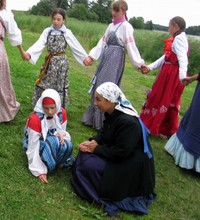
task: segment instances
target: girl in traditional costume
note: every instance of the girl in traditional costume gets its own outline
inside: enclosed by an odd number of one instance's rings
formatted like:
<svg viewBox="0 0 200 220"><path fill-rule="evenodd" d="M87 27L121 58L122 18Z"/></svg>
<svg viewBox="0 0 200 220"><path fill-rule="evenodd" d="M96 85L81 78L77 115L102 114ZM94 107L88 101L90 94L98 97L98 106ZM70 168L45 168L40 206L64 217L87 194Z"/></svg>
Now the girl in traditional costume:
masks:
<svg viewBox="0 0 200 220"><path fill-rule="evenodd" d="M183 80L187 77L188 61L188 52L189 48L186 33L184 32L186 24L183 18L178 16L171 19L169 25L169 33L173 36L164 41L165 45L164 50L164 55L157 60L151 64L142 69L143 73L147 73L151 70L159 68L160 70L158 75L151 89L148 93L147 98L145 101L140 114L140 117L152 135L159 135L165 138L169 137L174 134L177 130L179 122L179 118L180 100L184 89L184 85Z"/></svg>
<svg viewBox="0 0 200 220"><path fill-rule="evenodd" d="M125 49L126 49L132 65L137 68L140 68L144 61L141 57L137 47L135 41L133 34L134 31L132 25L127 21L126 12L128 8L126 1L122 0L118 0L113 2L112 7L112 13L113 21L108 27L105 33L96 46L90 51L89 56L92 60L96 60L100 58L100 62L97 68L95 75L91 81L92 85L89 92L91 96L90 106L87 109L83 116L82 121L85 125L91 126L96 129L100 129L103 125L104 115L94 105L94 96L96 88L101 84L108 81L116 84L120 86L125 64Z"/></svg>
<svg viewBox="0 0 200 220"><path fill-rule="evenodd" d="M47 48L48 54L45 59L45 62L41 68L39 76L36 82L35 88L32 101L33 107L41 95L41 94L45 89L50 88L54 89L60 94L62 102L62 106L65 107L68 102L69 75L69 66L66 50L68 44L74 56L79 63L83 65L88 65L84 60L88 55L73 34L64 24L66 16L64 9L59 8L52 11L52 25L44 30L37 42L27 50L29 57L27 60L33 64L35 64L46 46Z"/></svg>
<svg viewBox="0 0 200 220"><path fill-rule="evenodd" d="M67 114L65 109L61 107L61 101L58 92L52 89L46 89L42 94L42 95L37 102L34 108L34 113L31 114L27 122L25 129L25 136L23 140L23 146L26 151L26 153L28 160L28 165L29 169L33 176L38 177L43 183L48 183L47 177L47 173L52 171L61 166L71 167L73 161L72 153L73 147L71 142L71 138L69 134L66 130L67 122Z"/></svg>

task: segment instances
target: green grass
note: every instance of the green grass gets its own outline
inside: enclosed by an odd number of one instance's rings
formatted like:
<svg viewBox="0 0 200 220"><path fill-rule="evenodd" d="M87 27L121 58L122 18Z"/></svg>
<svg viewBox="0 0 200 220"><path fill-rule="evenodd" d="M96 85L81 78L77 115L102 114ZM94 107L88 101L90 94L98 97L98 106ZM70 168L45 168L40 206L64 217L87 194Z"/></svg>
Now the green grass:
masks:
<svg viewBox="0 0 200 220"><path fill-rule="evenodd" d="M59 219L64 220L77 220L110 219L106 217L101 208L90 204L84 201L74 194L70 182L71 173L67 170L63 169L59 169L48 175L49 184L45 185L29 173L27 166L27 159L25 153L22 148L23 128L29 115L32 111L31 100L35 80L39 72L40 67L44 60L45 53L43 53L36 65L32 65L26 61L22 61L17 48L10 46L7 40L5 41L10 63L12 81L16 93L17 99L21 104L21 108L14 120L8 123L0 123L0 138L1 142L0 151L0 162L1 166L0 175L0 219L5 220L9 219L14 220L55 220ZM154 137L149 137L154 151L156 174L156 186L157 198L149 208L149 215L141 216L128 213L120 213L119 217L111 218L128 220L132 219L145 220L200 220L199 206L200 188L199 176L191 172L187 172L175 166L174 161L164 150L164 146L167 141ZM78 144L96 132L92 129L81 124L81 118L86 108L89 104L90 98L87 92L90 87L90 80L95 71L97 63L90 67L83 67L77 63L68 48L67 53L69 57L70 69L70 103L68 107L68 130L72 137L72 141L74 145L73 155L76 156L78 151ZM150 88L154 81L156 72L149 73L146 77L132 67L127 56L126 65L122 81L122 89L139 113L145 98L145 91ZM182 100L182 105L180 115L181 118L189 105L194 92L196 82L185 88ZM24 49L28 49L32 44L38 38L40 33L33 33L29 30L23 31ZM80 42L84 42L85 49L89 52L90 44L86 40L79 35ZM139 37L140 32L136 31Z"/></svg>

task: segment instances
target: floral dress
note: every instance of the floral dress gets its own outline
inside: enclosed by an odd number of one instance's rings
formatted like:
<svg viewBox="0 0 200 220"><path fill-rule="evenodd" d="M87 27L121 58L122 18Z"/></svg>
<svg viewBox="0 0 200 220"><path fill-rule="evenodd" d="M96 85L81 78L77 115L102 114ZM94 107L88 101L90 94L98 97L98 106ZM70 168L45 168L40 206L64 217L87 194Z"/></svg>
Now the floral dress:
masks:
<svg viewBox="0 0 200 220"><path fill-rule="evenodd" d="M66 106L64 105L68 103L68 98L69 76L69 66L68 59L65 53L66 52L67 44L66 39L65 41L64 33L61 31L56 34L50 31L50 32L47 38L47 50L49 54L46 58L45 62L41 68L42 71L45 67L46 64L48 66L47 67L39 83L36 83L36 84L32 101L32 103L34 106L44 90L48 88L55 89L60 95L62 103L62 106ZM49 63L47 60L49 57Z"/></svg>

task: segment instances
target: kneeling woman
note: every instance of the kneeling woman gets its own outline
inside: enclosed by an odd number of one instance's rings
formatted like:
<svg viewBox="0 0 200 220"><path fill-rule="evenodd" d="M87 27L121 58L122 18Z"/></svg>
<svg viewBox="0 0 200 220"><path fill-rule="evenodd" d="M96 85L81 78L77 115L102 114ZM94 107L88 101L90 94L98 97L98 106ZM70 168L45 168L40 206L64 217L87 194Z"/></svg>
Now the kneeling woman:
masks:
<svg viewBox="0 0 200 220"><path fill-rule="evenodd" d="M71 138L69 134L66 130L67 122L67 114L65 109L61 107L61 101L58 92L52 89L48 89L43 92L34 109L34 113L31 114L27 122L25 129L25 136L23 140L23 146L26 152L28 159L28 163L29 169L33 175L39 178L43 183L48 183L47 177L47 173L54 170L57 166L64 166L69 167L74 160L72 156L73 147L71 142Z"/></svg>
<svg viewBox="0 0 200 220"><path fill-rule="evenodd" d="M131 104L126 98L118 86L110 82L102 83L96 90L95 95L95 100L94 104L98 107L101 112L105 112L105 118L104 125L99 134L91 138L87 141L82 142L79 146L79 152L72 170L72 177L71 182L75 192L81 197L90 202L96 202L104 205L106 213L111 216L116 214L119 210L148 214L147 206L151 203L155 195L154 193L155 183L154 162L150 145L147 136L147 132L136 111Z"/></svg>

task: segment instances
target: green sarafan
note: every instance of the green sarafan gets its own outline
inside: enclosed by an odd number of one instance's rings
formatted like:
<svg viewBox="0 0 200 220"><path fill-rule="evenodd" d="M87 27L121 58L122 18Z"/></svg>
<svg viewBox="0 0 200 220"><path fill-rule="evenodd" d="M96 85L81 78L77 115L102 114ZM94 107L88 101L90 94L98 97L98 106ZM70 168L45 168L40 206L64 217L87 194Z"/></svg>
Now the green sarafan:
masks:
<svg viewBox="0 0 200 220"><path fill-rule="evenodd" d="M199 176L194 173L185 171L175 166L173 159L165 152L164 147L166 141L157 137L150 137L150 142L152 146L154 154L156 175L156 188L157 198L149 208L149 214L144 216L128 213L119 213L116 217L110 218L104 213L102 208L95 204L89 204L76 195L73 191L70 183L71 171L63 168L59 168L48 176L49 184L44 184L36 178L32 176L28 170L27 159L26 155L22 147L23 131L25 125L28 117L33 110L31 103L34 85L45 56L45 51L41 56L36 65L33 65L28 62L21 59L17 48L10 46L9 42L5 38L5 44L9 60L11 72L11 77L16 96L21 105L20 109L14 120L8 123L0 123L0 162L1 166L0 173L0 219L5 220L25 220L29 219L48 220L73 220L116 219L163 220L167 219L188 220L200 220L199 203L200 192L199 187ZM90 97L87 92L90 87L90 80L95 72L98 61L94 62L92 66L88 67L84 67L78 64L70 52L67 52L70 66L70 83L69 94L70 102L67 107L68 117L68 130L71 135L74 148L73 154L76 158L78 151L78 144L97 132L91 128L84 126L81 122L82 115L90 102ZM136 69L132 67L129 60L127 59L123 77L121 87L127 98L131 101L138 112L141 112L141 107L145 99L145 93L152 85L155 79L157 72L152 72L147 75L143 75ZM106 25L89 22L84 22L73 19L68 19L67 22L72 30L84 47L88 53L105 30ZM17 12L16 18L22 31L23 37L23 46L25 50L37 40L44 27L49 25L49 19L42 17L37 17L27 15L22 12ZM155 41L160 41L160 33L141 30L135 30L135 37L142 56L146 59L146 63L150 63L151 59L146 55L151 52L152 43L155 48ZM180 120L190 104L196 84L194 83L186 87L181 100ZM195 55L194 51L190 52L194 54L190 59L191 65L195 63L200 53ZM195 42L191 41L192 48L198 51L200 47L200 42ZM37 25L38 31L31 31ZM195 73L195 69L191 69L190 74ZM95 32L91 27L95 27ZM162 54L162 48L160 50Z"/></svg>

